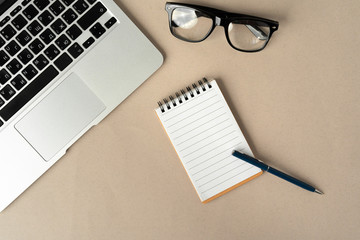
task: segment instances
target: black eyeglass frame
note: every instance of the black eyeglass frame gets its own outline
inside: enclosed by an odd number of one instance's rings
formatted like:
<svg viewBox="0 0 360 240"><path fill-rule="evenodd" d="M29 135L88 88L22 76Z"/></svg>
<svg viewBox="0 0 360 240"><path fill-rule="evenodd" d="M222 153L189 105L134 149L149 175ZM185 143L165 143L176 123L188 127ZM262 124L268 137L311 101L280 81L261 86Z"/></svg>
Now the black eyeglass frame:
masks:
<svg viewBox="0 0 360 240"><path fill-rule="evenodd" d="M278 30L279 22L267 19L254 16L236 13L233 13L208 7L197 5L180 3L172 2L167 2L164 9L168 12L169 28L172 35L181 40L194 43L203 41L212 33L216 26L223 26L225 31L225 35L228 42L231 47L239 51L246 52L256 52L260 51L264 49L268 43L273 33ZM173 11L177 8L191 8L196 10L205 14L213 20L212 27L204 37L200 40L190 40L182 37L173 32L172 25L172 17ZM240 49L234 46L231 42L228 31L229 24L237 20L247 21L253 21L267 24L270 28L270 32L267 40L263 47L259 49L253 50L248 50Z"/></svg>

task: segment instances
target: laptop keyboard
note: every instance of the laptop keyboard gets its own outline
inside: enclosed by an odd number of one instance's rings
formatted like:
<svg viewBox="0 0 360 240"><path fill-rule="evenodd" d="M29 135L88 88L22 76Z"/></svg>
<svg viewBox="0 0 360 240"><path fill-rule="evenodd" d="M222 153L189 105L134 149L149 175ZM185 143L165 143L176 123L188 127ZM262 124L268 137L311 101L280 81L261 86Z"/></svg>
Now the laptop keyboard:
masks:
<svg viewBox="0 0 360 240"><path fill-rule="evenodd" d="M28 102L72 63L78 60L80 56L104 34L109 29L117 22L116 18L111 17L103 24L97 21L103 16L107 10L105 6L99 1L93 0L26 0L21 2L9 15L0 19L0 127L13 116ZM88 36L85 39L81 36Z"/></svg>

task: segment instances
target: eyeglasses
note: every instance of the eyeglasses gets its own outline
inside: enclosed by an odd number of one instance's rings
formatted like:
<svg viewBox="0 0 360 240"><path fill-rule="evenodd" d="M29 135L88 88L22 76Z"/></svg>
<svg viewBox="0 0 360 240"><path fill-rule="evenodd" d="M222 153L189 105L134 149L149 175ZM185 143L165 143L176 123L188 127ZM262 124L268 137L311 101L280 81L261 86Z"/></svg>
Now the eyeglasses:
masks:
<svg viewBox="0 0 360 240"><path fill-rule="evenodd" d="M212 8L189 4L167 2L165 8L168 13L169 19L169 25L171 33L176 37L182 40L190 42L200 42L206 39L212 32L216 26L224 26L226 38L231 47L237 50L245 52L256 52L264 49L273 33L278 29L279 23L275 21L248 15L232 13Z"/></svg>

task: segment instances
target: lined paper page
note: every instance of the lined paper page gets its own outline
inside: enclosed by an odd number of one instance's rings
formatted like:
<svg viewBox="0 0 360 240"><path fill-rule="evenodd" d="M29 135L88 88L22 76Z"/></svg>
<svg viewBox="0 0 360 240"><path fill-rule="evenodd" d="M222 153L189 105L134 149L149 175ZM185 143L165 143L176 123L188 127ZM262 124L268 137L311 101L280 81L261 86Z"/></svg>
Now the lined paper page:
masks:
<svg viewBox="0 0 360 240"><path fill-rule="evenodd" d="M197 95L195 90L193 99L188 93L189 100L179 104L178 98L175 100L177 106L167 110L163 114L159 107L156 111L192 182L201 200L204 201L245 180L260 172L260 169L238 159L232 156L232 151L237 150L252 155L251 151L224 98L215 80L210 82L211 88L206 85L206 91L201 91Z"/></svg>

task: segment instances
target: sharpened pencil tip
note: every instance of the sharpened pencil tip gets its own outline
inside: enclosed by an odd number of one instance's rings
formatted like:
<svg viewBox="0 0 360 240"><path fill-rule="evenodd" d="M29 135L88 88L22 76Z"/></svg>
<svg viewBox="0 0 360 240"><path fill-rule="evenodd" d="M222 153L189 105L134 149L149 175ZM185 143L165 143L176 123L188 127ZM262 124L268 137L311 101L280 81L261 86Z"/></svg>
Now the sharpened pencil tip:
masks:
<svg viewBox="0 0 360 240"><path fill-rule="evenodd" d="M319 194L323 195L324 193L316 189L315 188L315 192Z"/></svg>

